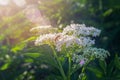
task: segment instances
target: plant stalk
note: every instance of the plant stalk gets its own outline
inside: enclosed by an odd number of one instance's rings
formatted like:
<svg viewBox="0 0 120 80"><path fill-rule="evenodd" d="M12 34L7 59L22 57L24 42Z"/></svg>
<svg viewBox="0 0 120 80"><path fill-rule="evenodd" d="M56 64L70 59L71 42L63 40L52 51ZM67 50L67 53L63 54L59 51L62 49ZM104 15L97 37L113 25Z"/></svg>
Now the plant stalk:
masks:
<svg viewBox="0 0 120 80"><path fill-rule="evenodd" d="M59 60L55 50L53 46L51 46L53 53L56 59L59 66L59 70L64 80L66 80L66 77L62 66L60 61Z"/></svg>
<svg viewBox="0 0 120 80"><path fill-rule="evenodd" d="M68 60L69 64L68 69L68 80L70 80L71 74L71 57L69 53Z"/></svg>

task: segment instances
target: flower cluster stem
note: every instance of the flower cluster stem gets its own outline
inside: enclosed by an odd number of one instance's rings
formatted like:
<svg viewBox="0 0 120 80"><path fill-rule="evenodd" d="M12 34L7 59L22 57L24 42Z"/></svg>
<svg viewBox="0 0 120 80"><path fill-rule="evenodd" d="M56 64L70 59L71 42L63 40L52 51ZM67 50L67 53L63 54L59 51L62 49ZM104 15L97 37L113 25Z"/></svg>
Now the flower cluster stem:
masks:
<svg viewBox="0 0 120 80"><path fill-rule="evenodd" d="M69 64L68 69L68 80L70 80L71 73L70 75L71 71L71 56L69 54L68 60Z"/></svg>
<svg viewBox="0 0 120 80"><path fill-rule="evenodd" d="M56 59L59 66L59 70L64 80L67 80L62 66L60 61L59 60L55 50L54 51L54 47L52 46L51 46L54 56Z"/></svg>

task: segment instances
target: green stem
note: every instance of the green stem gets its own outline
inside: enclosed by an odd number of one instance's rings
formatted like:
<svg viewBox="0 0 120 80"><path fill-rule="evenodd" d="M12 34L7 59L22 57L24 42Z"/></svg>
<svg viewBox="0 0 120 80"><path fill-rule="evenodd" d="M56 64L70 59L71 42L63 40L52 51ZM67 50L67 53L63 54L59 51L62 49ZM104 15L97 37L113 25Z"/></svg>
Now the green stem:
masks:
<svg viewBox="0 0 120 80"><path fill-rule="evenodd" d="M82 74L83 72L84 76L82 76L82 80L86 80L87 78L85 72L86 66L82 68Z"/></svg>
<svg viewBox="0 0 120 80"><path fill-rule="evenodd" d="M92 62L93 57L91 57L89 61L84 65L82 69L82 73L84 73L85 74L82 78L82 80L86 80L87 79L85 72L85 70L87 66L90 62L91 60Z"/></svg>
<svg viewBox="0 0 120 80"><path fill-rule="evenodd" d="M84 73L85 69L85 67L82 68L82 73Z"/></svg>
<svg viewBox="0 0 120 80"><path fill-rule="evenodd" d="M59 66L59 70L64 80L66 80L66 77L62 66L60 62L56 53L56 51L55 51L53 46L51 46L51 47L53 51L53 53L57 61Z"/></svg>
<svg viewBox="0 0 120 80"><path fill-rule="evenodd" d="M79 68L80 70L80 66L77 66L77 68L71 72L71 75L75 73Z"/></svg>
<svg viewBox="0 0 120 80"><path fill-rule="evenodd" d="M71 72L71 56L69 54L68 60L69 64L68 71L68 80L70 80Z"/></svg>

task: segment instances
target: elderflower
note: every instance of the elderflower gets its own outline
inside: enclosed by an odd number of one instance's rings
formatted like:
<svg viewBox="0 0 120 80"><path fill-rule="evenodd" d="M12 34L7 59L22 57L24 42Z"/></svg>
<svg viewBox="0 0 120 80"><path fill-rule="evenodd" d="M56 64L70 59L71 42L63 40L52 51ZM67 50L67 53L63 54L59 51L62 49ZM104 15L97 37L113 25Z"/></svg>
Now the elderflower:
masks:
<svg viewBox="0 0 120 80"><path fill-rule="evenodd" d="M88 62L88 58L87 58L80 54L73 54L73 59L72 57L73 62L77 63L78 65L82 66Z"/></svg>
<svg viewBox="0 0 120 80"><path fill-rule="evenodd" d="M37 45L44 44L48 42L52 42L56 47L57 52L58 51L61 51L63 45L65 45L66 48L71 47L73 47L74 43L75 44L82 47L90 46L94 44L95 43L93 39L92 41L89 37L82 37L78 38L74 36L67 35L60 33L57 33L53 34L47 34L41 35L36 39L35 44Z"/></svg>
<svg viewBox="0 0 120 80"><path fill-rule="evenodd" d="M92 40L88 37L84 37L78 38L74 36L66 35L62 34L60 35L58 36L60 37L56 37L55 44L57 51L61 51L63 45L66 47L64 48L74 47L74 44L79 46L82 47L90 46L94 44L94 40Z"/></svg>
<svg viewBox="0 0 120 80"><path fill-rule="evenodd" d="M73 62L74 62L80 65L81 66L85 65L87 63L91 60L92 57L93 59L93 60L97 58L101 59L99 60L104 60L109 54L109 52L105 50L100 48L96 48L92 47L95 43L94 37L99 36L99 35L101 31L102 30L97 29L93 27L86 27L86 25L82 24L72 24L64 28L62 32L58 33L55 33L43 34L38 37L35 42L36 45L48 44L49 45L54 45L54 48L59 52L63 50L63 48L69 48L65 50L71 50L71 51L73 55L73 60L72 58ZM41 27L33 28L32 30L38 29L41 32L42 29L44 32L44 29L47 30L51 28L52 27L46 26L48 27ZM73 48L75 52L72 52L71 48ZM81 54L76 54L76 52L79 53Z"/></svg>
<svg viewBox="0 0 120 80"><path fill-rule="evenodd" d="M88 47L84 49L83 52L83 56L86 57L90 57L99 58L101 60L105 60L103 59L107 58L108 55L110 55L109 52L103 49L99 48Z"/></svg>
<svg viewBox="0 0 120 80"><path fill-rule="evenodd" d="M93 27L86 27L86 25L84 24L72 24L68 26L63 29L63 33L68 34L73 34L75 36L90 36L90 35L94 37L99 36L100 32L102 31Z"/></svg>
<svg viewBox="0 0 120 80"><path fill-rule="evenodd" d="M88 47L84 49L81 49L83 50L78 53L80 54L73 54L73 59L72 57L73 62L74 62L80 65L81 66L86 65L84 64L91 62L89 61L93 60L97 58L101 60L105 60L103 59L108 58L106 57L110 55L109 52L103 49L99 48Z"/></svg>
<svg viewBox="0 0 120 80"><path fill-rule="evenodd" d="M46 43L48 42L53 42L56 35L57 34L43 34L45 35L41 35L36 39L35 44L36 45L48 44Z"/></svg>

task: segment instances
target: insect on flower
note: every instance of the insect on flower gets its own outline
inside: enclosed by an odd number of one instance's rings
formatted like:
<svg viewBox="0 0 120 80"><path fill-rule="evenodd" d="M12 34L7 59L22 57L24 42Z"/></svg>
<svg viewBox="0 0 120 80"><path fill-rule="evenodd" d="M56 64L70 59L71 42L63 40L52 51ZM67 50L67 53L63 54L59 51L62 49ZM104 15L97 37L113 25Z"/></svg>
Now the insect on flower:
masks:
<svg viewBox="0 0 120 80"><path fill-rule="evenodd" d="M58 34L55 38L55 42L59 40L57 39L60 39L61 36L59 35Z"/></svg>

